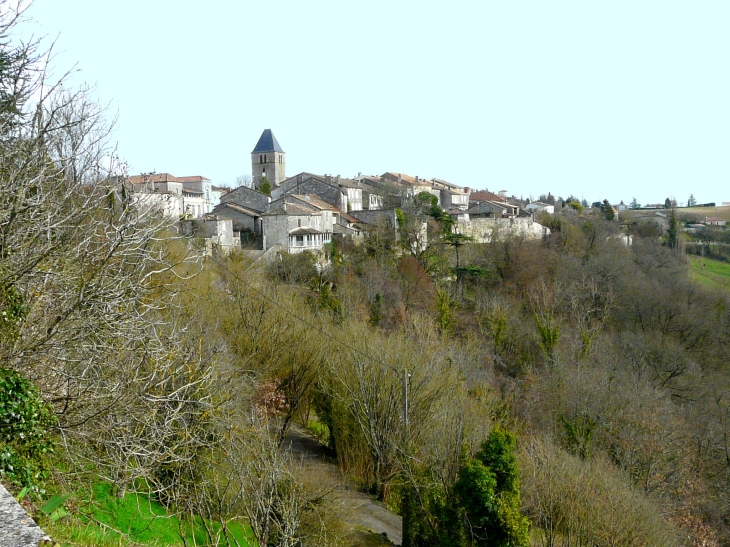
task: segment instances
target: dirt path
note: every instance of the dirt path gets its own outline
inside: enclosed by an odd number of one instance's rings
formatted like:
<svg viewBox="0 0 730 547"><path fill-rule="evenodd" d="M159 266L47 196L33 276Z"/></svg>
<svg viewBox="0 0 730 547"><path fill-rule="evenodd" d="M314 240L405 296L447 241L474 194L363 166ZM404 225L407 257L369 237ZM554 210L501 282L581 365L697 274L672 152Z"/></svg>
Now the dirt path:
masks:
<svg viewBox="0 0 730 547"><path fill-rule="evenodd" d="M379 535L386 537L396 545L400 545L402 541L402 525L401 518L373 500L370 496L356 490L349 480L343 475L334 461L329 449L297 425L293 425L290 429L284 442L285 446L289 447L294 455L302 459L302 463L307 467L311 466L312 472L320 476L328 476L336 486L338 495L348 509L347 522L355 530L366 531L370 530Z"/></svg>

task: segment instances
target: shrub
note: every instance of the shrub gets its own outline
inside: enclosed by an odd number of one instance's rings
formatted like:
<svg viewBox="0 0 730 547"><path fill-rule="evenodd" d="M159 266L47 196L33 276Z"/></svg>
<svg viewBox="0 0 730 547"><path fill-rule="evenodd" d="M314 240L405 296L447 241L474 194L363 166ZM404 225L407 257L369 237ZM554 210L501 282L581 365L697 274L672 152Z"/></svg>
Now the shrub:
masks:
<svg viewBox="0 0 730 547"><path fill-rule="evenodd" d="M0 368L0 475L19 485L37 488L47 477L46 456L53 452L53 443L48 430L55 425L56 419L49 406L42 400L33 384L14 370Z"/></svg>

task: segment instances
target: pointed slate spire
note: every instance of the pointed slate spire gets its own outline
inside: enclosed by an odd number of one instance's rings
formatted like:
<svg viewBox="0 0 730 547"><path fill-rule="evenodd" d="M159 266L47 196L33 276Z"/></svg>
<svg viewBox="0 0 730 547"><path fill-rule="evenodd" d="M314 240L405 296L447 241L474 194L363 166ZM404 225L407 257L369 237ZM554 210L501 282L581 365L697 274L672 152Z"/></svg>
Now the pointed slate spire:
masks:
<svg viewBox="0 0 730 547"><path fill-rule="evenodd" d="M265 129L262 134L256 146L252 152L252 154L259 153L275 152L284 153L278 142L270 129Z"/></svg>

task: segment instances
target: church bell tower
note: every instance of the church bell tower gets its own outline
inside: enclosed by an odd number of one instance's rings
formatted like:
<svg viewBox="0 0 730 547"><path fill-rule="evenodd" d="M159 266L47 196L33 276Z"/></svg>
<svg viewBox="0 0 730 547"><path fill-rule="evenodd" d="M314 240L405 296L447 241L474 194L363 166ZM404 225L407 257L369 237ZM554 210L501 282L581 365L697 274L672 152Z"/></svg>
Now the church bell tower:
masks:
<svg viewBox="0 0 730 547"><path fill-rule="evenodd" d="M262 178L265 177L270 183L272 188L278 186L285 178L285 153L280 146L273 133L270 129L265 129L251 154L252 168L252 177L254 186L257 190L261 183Z"/></svg>

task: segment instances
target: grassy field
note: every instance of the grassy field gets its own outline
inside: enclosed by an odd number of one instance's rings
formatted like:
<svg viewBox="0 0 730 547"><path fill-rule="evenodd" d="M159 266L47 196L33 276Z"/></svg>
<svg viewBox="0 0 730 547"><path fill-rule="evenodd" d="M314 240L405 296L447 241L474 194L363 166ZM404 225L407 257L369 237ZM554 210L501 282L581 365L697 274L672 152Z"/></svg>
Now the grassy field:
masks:
<svg viewBox="0 0 730 547"><path fill-rule="evenodd" d="M679 212L683 212L690 213L706 217L718 217L730 221L730 206L718 206L716 207L699 207L683 208L676 210Z"/></svg>
<svg viewBox="0 0 730 547"><path fill-rule="evenodd" d="M730 263L701 257L690 256L691 272L690 274L691 278L708 287L715 288L722 288L726 290L730 290Z"/></svg>
<svg viewBox="0 0 730 547"><path fill-rule="evenodd" d="M128 495L120 499L112 494L108 484L97 484L94 488L94 495L92 501L78 503L78 511L71 511L76 515L72 518L64 518L55 523L42 523L43 527L53 538L64 546L86 546L91 545L103 547L120 546L182 546L181 531L186 535L186 545L205 545L209 544L202 521L198 519L193 525L180 523L177 518L168 515L163 506L140 496ZM256 544L247 534L245 528L234 522L228 529L229 544L245 546ZM209 525L215 535L222 535L220 525Z"/></svg>
<svg viewBox="0 0 730 547"><path fill-rule="evenodd" d="M696 215L698 217L717 217L722 218L730 222L730 206L718 206L714 207L702 207L676 208L677 214L681 217L686 214ZM650 215L657 211L667 212L663 210L658 209L654 210L639 210L622 212L622 216L627 216L632 218L636 216L643 216Z"/></svg>

